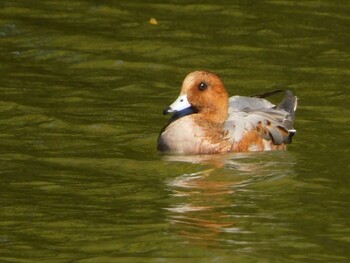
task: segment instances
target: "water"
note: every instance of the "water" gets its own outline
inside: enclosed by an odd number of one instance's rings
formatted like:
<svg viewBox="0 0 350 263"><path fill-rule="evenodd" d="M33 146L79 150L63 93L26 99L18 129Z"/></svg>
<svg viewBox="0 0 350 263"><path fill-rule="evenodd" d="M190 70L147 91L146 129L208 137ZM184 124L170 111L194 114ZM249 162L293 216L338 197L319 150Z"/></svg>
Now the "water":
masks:
<svg viewBox="0 0 350 263"><path fill-rule="evenodd" d="M349 43L350 7L348 1L235 1L203 1L199 4L182 1L167 3L160 1L55 1L3 0L0 4L0 95L0 206L0 262L335 262L350 261L349 186L349 82L350 50ZM230 94L250 95L277 88L292 88L300 99L295 126L298 132L287 151L243 154L209 157L163 157L156 152L156 141L159 131L167 119L160 112L177 97L185 74L197 69L204 69L216 72L224 79ZM153 17L158 20L157 26L147 22Z"/></svg>

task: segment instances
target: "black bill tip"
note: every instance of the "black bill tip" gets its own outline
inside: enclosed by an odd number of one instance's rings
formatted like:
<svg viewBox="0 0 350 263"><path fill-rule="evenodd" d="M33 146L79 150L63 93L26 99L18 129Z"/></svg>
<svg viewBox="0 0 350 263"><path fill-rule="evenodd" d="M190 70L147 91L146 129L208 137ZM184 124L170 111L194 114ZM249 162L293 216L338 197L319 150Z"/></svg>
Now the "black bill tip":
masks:
<svg viewBox="0 0 350 263"><path fill-rule="evenodd" d="M172 112L173 112L171 108L172 107L169 107L163 110L163 115L166 115Z"/></svg>

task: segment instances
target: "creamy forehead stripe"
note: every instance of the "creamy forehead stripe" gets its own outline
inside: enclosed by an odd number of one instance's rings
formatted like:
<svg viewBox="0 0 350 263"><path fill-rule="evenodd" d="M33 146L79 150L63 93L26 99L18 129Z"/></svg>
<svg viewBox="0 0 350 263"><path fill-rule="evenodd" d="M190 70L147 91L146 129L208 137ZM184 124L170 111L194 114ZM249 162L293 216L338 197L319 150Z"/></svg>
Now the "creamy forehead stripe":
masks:
<svg viewBox="0 0 350 263"><path fill-rule="evenodd" d="M197 75L195 74L191 74L187 76L184 80L182 86L181 95L186 94L188 91L196 81L197 79Z"/></svg>

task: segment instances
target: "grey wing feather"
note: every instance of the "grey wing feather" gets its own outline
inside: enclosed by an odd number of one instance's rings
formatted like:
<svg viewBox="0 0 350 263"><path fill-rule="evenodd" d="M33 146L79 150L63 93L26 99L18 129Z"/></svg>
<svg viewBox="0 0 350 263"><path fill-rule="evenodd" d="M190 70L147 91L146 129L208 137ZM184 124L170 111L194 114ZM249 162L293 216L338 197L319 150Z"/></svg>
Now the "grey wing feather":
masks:
<svg viewBox="0 0 350 263"><path fill-rule="evenodd" d="M257 129L257 127L263 128L266 132L261 132L262 137L267 140L272 140L274 144L278 145L282 143L290 143L296 131L293 126L294 117L297 104L297 97L295 97L291 91L286 91L286 95L280 104L275 105L263 98L236 96L231 97L229 101L229 116L225 124L225 128L228 132L227 137L235 141L242 139L246 132Z"/></svg>
<svg viewBox="0 0 350 263"><path fill-rule="evenodd" d="M264 99L251 97L239 96L234 96L229 99L229 112L234 111L251 111L263 109L267 109L275 107L275 105Z"/></svg>

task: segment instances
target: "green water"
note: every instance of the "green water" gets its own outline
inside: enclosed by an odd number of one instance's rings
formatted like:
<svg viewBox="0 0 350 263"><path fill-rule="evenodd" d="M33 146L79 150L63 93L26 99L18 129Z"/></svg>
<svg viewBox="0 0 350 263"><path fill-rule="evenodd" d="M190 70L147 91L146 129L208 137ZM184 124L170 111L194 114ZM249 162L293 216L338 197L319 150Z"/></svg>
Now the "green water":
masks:
<svg viewBox="0 0 350 263"><path fill-rule="evenodd" d="M131 1L1 0L0 9L0 262L267 262L350 262L349 156L350 18L350 5L348 1L205 1L200 3L184 1ZM177 97L185 74L198 69L212 70L222 76L230 94L250 95L278 88L293 89L300 99L295 126L298 132L287 151L208 157L162 157L156 151L156 138L166 119L160 112ZM151 17L157 18L158 26L147 23Z"/></svg>

